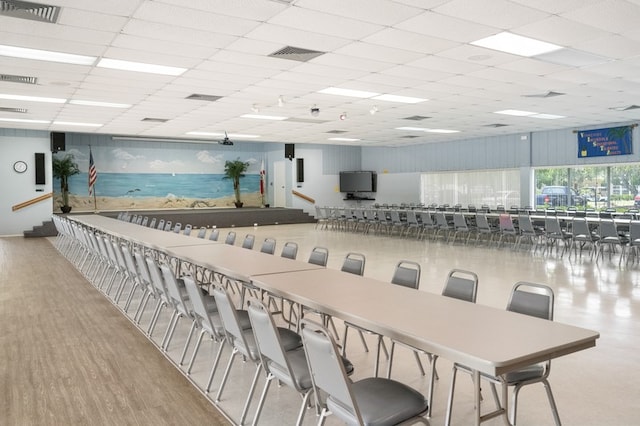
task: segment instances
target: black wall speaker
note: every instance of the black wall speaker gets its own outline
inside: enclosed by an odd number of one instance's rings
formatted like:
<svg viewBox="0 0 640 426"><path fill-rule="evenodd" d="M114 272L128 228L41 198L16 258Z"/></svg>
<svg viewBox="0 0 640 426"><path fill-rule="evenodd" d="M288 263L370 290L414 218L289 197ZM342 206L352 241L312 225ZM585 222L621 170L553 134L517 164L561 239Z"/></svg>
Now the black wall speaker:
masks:
<svg viewBox="0 0 640 426"><path fill-rule="evenodd" d="M35 153L35 183L38 185L43 185L46 183L45 164L45 153Z"/></svg>
<svg viewBox="0 0 640 426"><path fill-rule="evenodd" d="M294 157L295 159L295 148L294 144L285 144L285 158L292 160Z"/></svg>
<svg viewBox="0 0 640 426"><path fill-rule="evenodd" d="M300 183L304 182L304 162L303 158L297 158L297 165L296 170L297 178L297 182Z"/></svg>
<svg viewBox="0 0 640 426"><path fill-rule="evenodd" d="M65 149L65 133L59 132L52 132L50 133L51 145L51 151L55 153L55 152L64 151Z"/></svg>

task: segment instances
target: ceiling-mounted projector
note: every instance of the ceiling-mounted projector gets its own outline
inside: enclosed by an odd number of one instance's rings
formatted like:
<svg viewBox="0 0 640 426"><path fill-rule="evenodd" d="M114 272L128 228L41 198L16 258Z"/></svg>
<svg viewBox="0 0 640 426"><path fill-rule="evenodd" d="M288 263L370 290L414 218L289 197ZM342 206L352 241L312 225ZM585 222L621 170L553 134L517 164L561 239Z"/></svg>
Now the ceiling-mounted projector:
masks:
<svg viewBox="0 0 640 426"><path fill-rule="evenodd" d="M224 145L230 146L234 145L233 141L230 140L227 135L227 133L225 130L225 137L217 143Z"/></svg>

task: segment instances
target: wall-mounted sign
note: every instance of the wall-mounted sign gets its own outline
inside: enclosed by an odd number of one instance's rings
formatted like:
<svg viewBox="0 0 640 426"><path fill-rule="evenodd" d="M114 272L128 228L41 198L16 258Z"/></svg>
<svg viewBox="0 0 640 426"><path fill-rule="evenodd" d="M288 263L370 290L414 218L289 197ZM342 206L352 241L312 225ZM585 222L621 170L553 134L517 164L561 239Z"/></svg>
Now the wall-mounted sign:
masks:
<svg viewBox="0 0 640 426"><path fill-rule="evenodd" d="M581 131L577 131L578 137L578 157L582 158L598 156L627 155L633 153L632 136L632 128L636 126L624 126L620 127L598 129Z"/></svg>

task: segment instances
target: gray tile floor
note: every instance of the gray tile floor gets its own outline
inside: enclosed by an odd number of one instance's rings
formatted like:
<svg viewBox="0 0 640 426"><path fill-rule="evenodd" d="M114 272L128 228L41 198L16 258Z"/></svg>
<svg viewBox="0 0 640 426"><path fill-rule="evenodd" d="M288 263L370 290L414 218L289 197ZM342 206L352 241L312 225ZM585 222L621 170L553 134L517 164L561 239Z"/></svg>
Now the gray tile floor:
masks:
<svg viewBox="0 0 640 426"><path fill-rule="evenodd" d="M265 237L277 238L277 255L287 240L299 243L298 260L306 260L312 248L317 245L329 248L330 255L327 267L339 269L346 253L353 251L366 254L365 276L388 281L398 260L405 259L416 261L422 265L421 291L440 293L447 273L452 268L468 269L477 273L480 279L477 303L501 308L505 307L512 285L519 280L549 284L556 293L555 321L597 330L602 334L596 347L553 360L550 379L563 425L638 425L638 402L640 398L640 362L637 354L640 349L640 265L631 263L619 266L617 257L603 259L596 263L586 253L578 259L533 252L524 248L516 252L511 247L477 246L418 240L380 235L316 229L314 225L304 224L240 228L236 228L236 245L240 245L245 233L256 234L256 251ZM286 387L272 386L259 423L268 425L293 424L301 401L295 392ZM254 364L238 362L234 367L219 407L235 422L239 417L254 370ZM524 425L545 425L554 423L542 385L533 385L521 391L517 424ZM394 377L427 394L427 377L421 376L409 350L398 348L394 364ZM472 386L469 377L459 375L452 425L471 425L473 411ZM439 379L436 383L431 424L443 424L451 373L451 362L441 358L438 362ZM348 344L348 356L356 366L355 379L372 375L374 352L366 353L354 333ZM201 349L190 379L197 387L204 387L217 345L207 340ZM174 361L179 357L189 325L187 320L180 324L167 356ZM230 352L225 348L209 397L214 398ZM168 314L162 314L152 340L160 342L168 319ZM315 424L316 420L313 410L307 410L304 425ZM258 394L264 382L261 378L247 422L251 422ZM487 410L494 407L489 392L485 392ZM145 329L150 317L150 307L142 320ZM485 424L492 425L504 424L499 418ZM330 418L325 424L340 424L334 419ZM228 230L223 229L220 234L222 240ZM337 321L340 333L343 326Z"/></svg>

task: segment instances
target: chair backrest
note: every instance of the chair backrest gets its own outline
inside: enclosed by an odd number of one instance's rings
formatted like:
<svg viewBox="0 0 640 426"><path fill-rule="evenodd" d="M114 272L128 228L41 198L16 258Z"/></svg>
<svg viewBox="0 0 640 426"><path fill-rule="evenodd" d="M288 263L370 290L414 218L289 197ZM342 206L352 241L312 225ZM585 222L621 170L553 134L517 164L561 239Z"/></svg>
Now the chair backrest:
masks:
<svg viewBox="0 0 640 426"><path fill-rule="evenodd" d="M164 219L160 219L160 221L158 223L157 229L162 230L164 229L165 221Z"/></svg>
<svg viewBox="0 0 640 426"><path fill-rule="evenodd" d="M156 228L157 220L155 217L153 219L152 217L150 224L149 222L149 227L154 229Z"/></svg>
<svg viewBox="0 0 640 426"><path fill-rule="evenodd" d="M451 297L457 299L474 303L476 302L478 281L478 276L474 272L457 269L452 269L448 275L442 293L443 296Z"/></svg>
<svg viewBox="0 0 640 426"><path fill-rule="evenodd" d="M234 231L229 231L225 240L225 244L232 245L234 245L235 244L236 234Z"/></svg>
<svg viewBox="0 0 640 426"><path fill-rule="evenodd" d="M260 252L273 255L275 253L276 245L276 240L273 238L267 237L263 242L261 247Z"/></svg>
<svg viewBox="0 0 640 426"><path fill-rule="evenodd" d="M297 243L293 242L286 242L282 249L281 256L287 258L295 260L297 256L298 247Z"/></svg>
<svg viewBox="0 0 640 426"><path fill-rule="evenodd" d="M259 353L254 353L250 350L238 318L237 312L227 292L223 287L216 285L212 292L214 297L226 336L232 345L240 352L252 360L257 361L259 357Z"/></svg>
<svg viewBox="0 0 640 426"><path fill-rule="evenodd" d="M279 380L285 379L288 385L300 390L299 384L295 377L284 350L277 327L267 307L260 301L252 297L248 303L248 313L254 335L262 360L263 367L268 373L272 367L276 367L279 373L278 376ZM287 377L282 377L284 372Z"/></svg>
<svg viewBox="0 0 640 426"><path fill-rule="evenodd" d="M185 298L179 288L178 282L171 267L164 263L159 266L164 280L168 300L174 309L186 316L191 316L191 310L187 305Z"/></svg>
<svg viewBox="0 0 640 426"><path fill-rule="evenodd" d="M138 215L137 219L136 219L135 223L139 225L142 225L143 217L142 215Z"/></svg>
<svg viewBox="0 0 640 426"><path fill-rule="evenodd" d="M308 263L314 264L326 267L328 259L328 249L323 247L316 246L312 250L309 257Z"/></svg>
<svg viewBox="0 0 640 426"><path fill-rule="evenodd" d="M183 234L187 236L189 236L190 235L192 230L192 226L191 224L187 224L184 229Z"/></svg>
<svg viewBox="0 0 640 426"><path fill-rule="evenodd" d="M499 228L501 232L511 232L515 233L515 228L510 214L509 214L504 213L499 215Z"/></svg>
<svg viewBox="0 0 640 426"><path fill-rule="evenodd" d="M448 229L449 225L444 212L440 211L439 211L435 213L435 220L438 227L444 229Z"/></svg>
<svg viewBox="0 0 640 426"><path fill-rule="evenodd" d="M182 228L182 224L179 222L177 222L174 227L173 230L174 233L180 233L180 232Z"/></svg>
<svg viewBox="0 0 640 426"><path fill-rule="evenodd" d="M166 221L165 224L164 231L171 231L172 227L172 221Z"/></svg>
<svg viewBox="0 0 640 426"><path fill-rule="evenodd" d="M242 244L242 248L249 249L253 249L254 244L255 240L255 236L252 234L247 234L244 239Z"/></svg>
<svg viewBox="0 0 640 426"><path fill-rule="evenodd" d="M611 219L601 219L599 225L599 231L601 239L608 238L619 239L619 236L615 222Z"/></svg>
<svg viewBox="0 0 640 426"><path fill-rule="evenodd" d="M583 238L588 237L590 238L592 234L587 221L586 218L574 218L572 222L572 232L574 238L579 237Z"/></svg>
<svg viewBox="0 0 640 426"><path fill-rule="evenodd" d="M530 216L529 216L525 214L520 214L518 217L518 223L521 234L530 234L535 233L535 230L532 222Z"/></svg>
<svg viewBox="0 0 640 426"><path fill-rule="evenodd" d="M453 216L455 230L468 230L468 226L466 222L465 216L461 213L460 212L456 212Z"/></svg>
<svg viewBox="0 0 640 426"><path fill-rule="evenodd" d="M202 292L191 276L185 276L183 279L192 308L192 312L201 327L215 337L220 338L224 336L224 331L218 315L216 312L212 312L211 307L207 308Z"/></svg>
<svg viewBox="0 0 640 426"><path fill-rule="evenodd" d="M634 220L632 221L631 221L629 226L630 228L630 232L629 239L631 244L634 245L639 245L640 243L640 221Z"/></svg>
<svg viewBox="0 0 640 426"><path fill-rule="evenodd" d="M421 268L419 264L415 262L405 260L401 260L396 267L390 283L400 285L407 287L416 289L419 287Z"/></svg>
<svg viewBox="0 0 640 426"><path fill-rule="evenodd" d="M201 227L198 232L197 237L198 238L204 239L206 235L207 228L205 227Z"/></svg>
<svg viewBox="0 0 640 426"><path fill-rule="evenodd" d="M483 213L477 213L476 216L476 225L478 229L487 230L492 230L492 229L489 223L485 214Z"/></svg>
<svg viewBox="0 0 640 426"><path fill-rule="evenodd" d="M149 293L152 294L154 298L157 297L158 293L156 288L153 284L145 257L140 250L135 250L133 254L136 261L136 266L138 267L139 277L141 281L146 288Z"/></svg>
<svg viewBox="0 0 640 426"><path fill-rule="evenodd" d="M149 274L152 286L154 287L156 295L162 298L163 300L168 301L168 297L167 292L162 275L159 267L155 259L149 256L145 256L145 260Z"/></svg>
<svg viewBox="0 0 640 426"><path fill-rule="evenodd" d="M142 226L147 227L149 221L149 217L145 216L142 221L141 224Z"/></svg>
<svg viewBox="0 0 640 426"><path fill-rule="evenodd" d="M340 353L330 333L323 327L304 318L301 322L301 333L305 352L312 379L313 385L317 396L320 389L334 399L343 407L354 415L357 420L357 424L364 424L360 411L356 403L345 368L341 360Z"/></svg>
<svg viewBox="0 0 640 426"><path fill-rule="evenodd" d="M362 276L364 272L366 259L364 254L351 252L346 255L342 266L341 271L350 273Z"/></svg>
<svg viewBox="0 0 640 426"><path fill-rule="evenodd" d="M554 310L554 294L552 289L546 285L526 282L518 282L513 287L509 301L507 305L507 310L510 311L532 316L543 319L553 320Z"/></svg>
<svg viewBox="0 0 640 426"><path fill-rule="evenodd" d="M209 236L209 240L214 241L218 241L219 235L219 229L215 228L213 228Z"/></svg>
<svg viewBox="0 0 640 426"><path fill-rule="evenodd" d="M431 215L431 212L427 211L424 211L420 213L420 217L422 221L423 225L429 226L433 226L434 224L433 219Z"/></svg>
<svg viewBox="0 0 640 426"><path fill-rule="evenodd" d="M545 233L549 234L562 235L563 233L559 220L556 216L547 216L545 219Z"/></svg>

